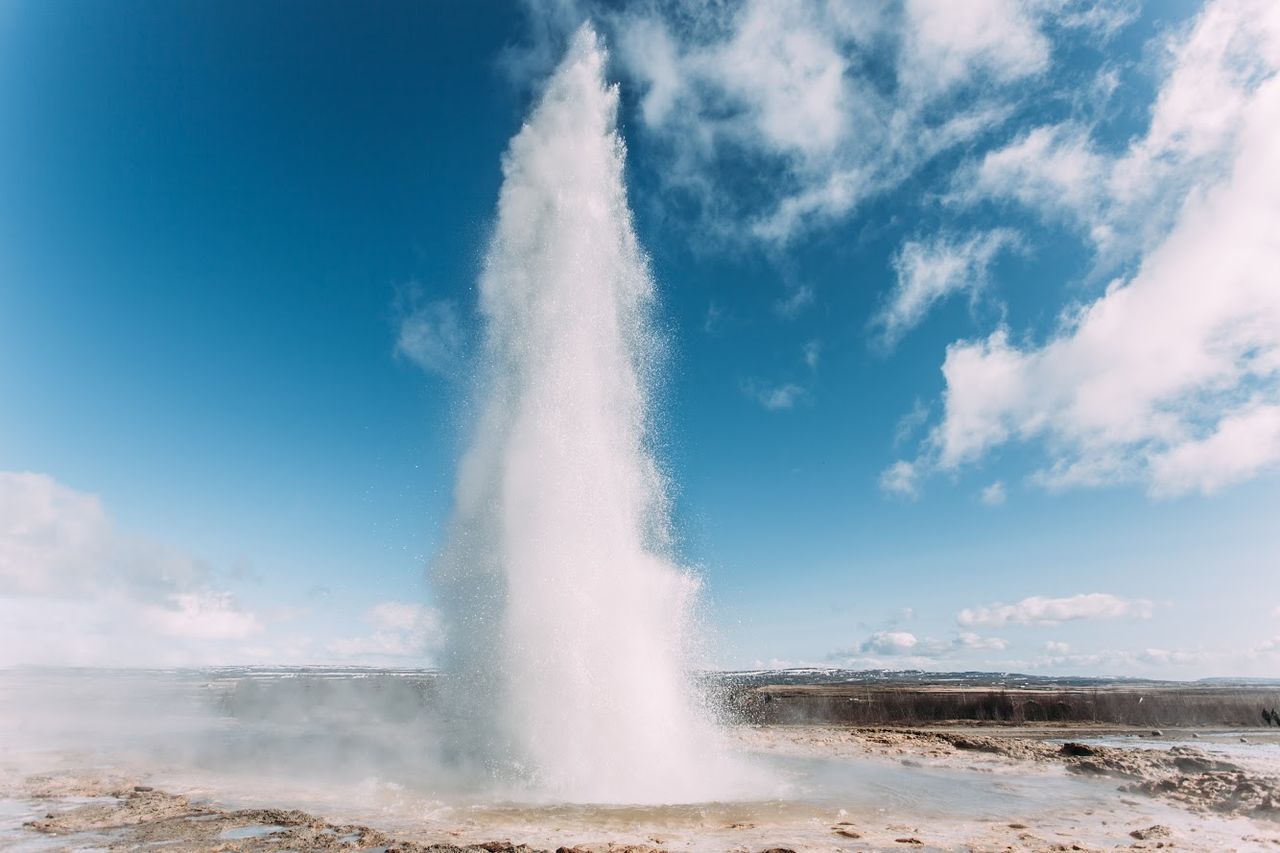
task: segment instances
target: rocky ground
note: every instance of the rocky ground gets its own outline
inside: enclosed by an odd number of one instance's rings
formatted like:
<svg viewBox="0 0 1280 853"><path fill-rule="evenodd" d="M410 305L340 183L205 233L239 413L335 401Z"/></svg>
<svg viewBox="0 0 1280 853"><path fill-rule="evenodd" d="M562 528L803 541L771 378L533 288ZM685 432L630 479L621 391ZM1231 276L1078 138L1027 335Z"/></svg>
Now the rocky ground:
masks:
<svg viewBox="0 0 1280 853"><path fill-rule="evenodd" d="M1064 768L1072 774L1115 781L1114 806L1049 822L1012 814L1007 821L932 823L926 818L902 820L902 815L785 822L767 814L714 827L710 842L695 846L675 835L640 830L615 839L570 846L525 845L496 829L493 841L477 841L475 833L437 832L434 837L353 823L330 822L305 811L273 808L227 809L200 797L156 790L138 778L91 772L44 774L11 780L0 796L38 806L39 815L25 822L21 843L31 849L73 849L134 850L160 846L167 851L244 851L363 850L381 853L500 853L558 849L559 853L649 853L671 849L720 849L756 853L807 850L965 849L970 850L1094 850L1114 848L1196 850L1251 849L1280 850L1280 780L1223 760L1191 744L1166 750L1122 748L961 729L842 728L829 726L743 727L734 735L751 750L890 761L911 766L955 767L975 764L1015 772L1032 766ZM1157 818L1176 812L1180 819Z"/></svg>
<svg viewBox="0 0 1280 853"><path fill-rule="evenodd" d="M908 730L891 728L847 729L841 734L861 751L899 756L926 756L945 759L976 753L1020 761L1059 763L1073 773L1115 777L1124 782L1120 790L1170 799L1194 811L1206 811L1280 821L1280 778L1260 775L1238 765L1215 758L1195 746L1174 746L1168 751L1111 747L1067 741L1061 744L1038 739L941 730ZM808 736L830 743L832 728L820 728Z"/></svg>

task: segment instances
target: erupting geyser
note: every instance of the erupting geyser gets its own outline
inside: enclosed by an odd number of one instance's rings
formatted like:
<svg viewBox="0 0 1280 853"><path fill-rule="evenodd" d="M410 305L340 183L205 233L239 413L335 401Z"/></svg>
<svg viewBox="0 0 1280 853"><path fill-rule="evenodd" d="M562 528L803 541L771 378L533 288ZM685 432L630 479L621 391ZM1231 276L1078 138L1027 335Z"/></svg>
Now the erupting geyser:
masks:
<svg viewBox="0 0 1280 853"><path fill-rule="evenodd" d="M448 659L465 753L506 779L525 783L541 794L579 802L674 802L723 797L724 764L717 749L714 727L688 677L697 581L673 561L666 485L651 451L653 374L661 346L652 328L654 285L633 229L624 183L624 146L615 128L619 92L604 80L604 52L591 28L583 26L505 156L496 225L479 284L479 307L486 325L475 431L459 469L455 511L446 547L434 569L450 632Z"/></svg>

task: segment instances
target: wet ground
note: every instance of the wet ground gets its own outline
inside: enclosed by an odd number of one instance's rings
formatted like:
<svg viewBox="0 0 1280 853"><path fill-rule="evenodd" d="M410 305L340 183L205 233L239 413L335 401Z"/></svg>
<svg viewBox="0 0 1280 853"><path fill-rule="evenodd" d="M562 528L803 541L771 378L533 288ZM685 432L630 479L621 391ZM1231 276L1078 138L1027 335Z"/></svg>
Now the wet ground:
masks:
<svg viewBox="0 0 1280 853"><path fill-rule="evenodd" d="M1267 730L1202 728L1159 731L1097 726L939 726L915 729L836 726L731 726L725 742L765 784L758 795L730 801L658 806L545 803L517 790L498 791L459 776L448 760L449 729L409 700L409 692L348 675L324 686L300 685L283 692L242 690L234 706L214 681L184 676L167 679L81 675L57 687L0 681L0 847L21 850L141 849L254 851L439 849L633 851L1162 849L1280 851L1280 732Z"/></svg>

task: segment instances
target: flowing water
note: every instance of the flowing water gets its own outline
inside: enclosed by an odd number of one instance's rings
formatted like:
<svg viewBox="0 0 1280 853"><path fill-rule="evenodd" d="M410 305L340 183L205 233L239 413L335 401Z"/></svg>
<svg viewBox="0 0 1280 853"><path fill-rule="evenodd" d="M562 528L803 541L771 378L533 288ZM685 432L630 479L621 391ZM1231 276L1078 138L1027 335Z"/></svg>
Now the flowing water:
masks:
<svg viewBox="0 0 1280 853"><path fill-rule="evenodd" d="M478 288L485 334L474 431L459 471L450 537L432 572L447 622L455 714L468 722L454 760L475 765L503 783L522 781L535 791L574 802L676 802L723 797L740 778L720 752L710 715L686 675L696 643L693 618L699 583L673 559L666 482L653 453L653 389L662 346L654 330L654 283L633 229L624 182L624 146L616 128L618 90L604 81L605 54L593 30L583 26L505 155L495 229Z"/></svg>

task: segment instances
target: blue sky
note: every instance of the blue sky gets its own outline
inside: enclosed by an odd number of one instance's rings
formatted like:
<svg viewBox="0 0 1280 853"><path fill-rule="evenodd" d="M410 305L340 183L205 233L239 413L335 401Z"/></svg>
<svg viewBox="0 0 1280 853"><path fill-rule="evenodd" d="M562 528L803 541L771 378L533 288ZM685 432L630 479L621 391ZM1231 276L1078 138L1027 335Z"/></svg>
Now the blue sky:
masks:
<svg viewBox="0 0 1280 853"><path fill-rule="evenodd" d="M683 555L704 577L719 666L832 665L1160 675L1273 674L1280 659L1280 282L1280 164L1267 141L1280 133L1280 21L1271 3L1011 2L868 4L588 4L126 3L131 6L0 2L0 517L0 603L8 662L429 662L440 631L423 573L446 524L477 327L473 290L500 183L499 158L571 31L591 18L611 48L637 233L651 257L671 352L663 394L663 452L674 483Z"/></svg>

